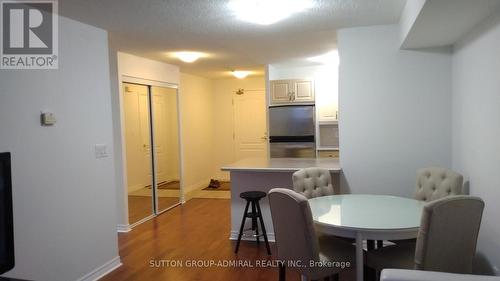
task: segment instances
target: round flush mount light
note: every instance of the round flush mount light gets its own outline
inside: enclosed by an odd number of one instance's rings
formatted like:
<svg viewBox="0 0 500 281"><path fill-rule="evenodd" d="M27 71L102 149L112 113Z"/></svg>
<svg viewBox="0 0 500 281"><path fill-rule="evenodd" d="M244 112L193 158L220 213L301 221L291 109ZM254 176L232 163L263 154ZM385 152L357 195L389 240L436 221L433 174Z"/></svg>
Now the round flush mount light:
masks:
<svg viewBox="0 0 500 281"><path fill-rule="evenodd" d="M237 18L244 21L261 25L269 25L282 20L296 13L298 13L313 7L315 2L312 0L231 0L228 4L228 8L232 11Z"/></svg>
<svg viewBox="0 0 500 281"><path fill-rule="evenodd" d="M252 73L249 71L238 71L234 70L236 71L232 71L232 75L237 78L239 79L243 79L247 77L247 76Z"/></svg>
<svg viewBox="0 0 500 281"><path fill-rule="evenodd" d="M196 61L201 57L204 57L204 54L200 52L182 51L180 52L175 52L174 55L176 57L182 61L188 63L192 63Z"/></svg>

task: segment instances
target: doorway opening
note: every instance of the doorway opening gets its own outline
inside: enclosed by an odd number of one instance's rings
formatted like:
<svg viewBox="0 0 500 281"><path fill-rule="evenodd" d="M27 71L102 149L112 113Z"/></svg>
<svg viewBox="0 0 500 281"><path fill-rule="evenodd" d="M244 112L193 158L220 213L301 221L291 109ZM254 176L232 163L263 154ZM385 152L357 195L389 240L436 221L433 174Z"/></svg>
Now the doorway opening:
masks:
<svg viewBox="0 0 500 281"><path fill-rule="evenodd" d="M180 141L178 91L175 85L160 86L137 83L123 82L123 103L126 169L128 204L128 214L129 224L133 227L180 204L182 196L182 185L180 155Z"/></svg>

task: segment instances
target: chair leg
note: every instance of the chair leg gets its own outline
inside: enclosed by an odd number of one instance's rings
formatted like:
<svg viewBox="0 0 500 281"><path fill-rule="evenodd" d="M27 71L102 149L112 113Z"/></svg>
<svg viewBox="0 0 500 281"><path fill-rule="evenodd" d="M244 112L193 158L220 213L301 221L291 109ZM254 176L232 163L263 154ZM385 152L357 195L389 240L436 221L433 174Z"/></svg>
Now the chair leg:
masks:
<svg viewBox="0 0 500 281"><path fill-rule="evenodd" d="M256 209L255 211L255 204L253 201L249 204L251 204L251 212L254 213L255 213ZM252 230L255 230L255 224L256 220L252 217Z"/></svg>
<svg viewBox="0 0 500 281"><path fill-rule="evenodd" d="M246 217L248 210L248 208L250 203L251 202L247 201L243 216L238 237L236 246L235 251L236 255L238 253L239 247L243 233L243 231L245 223Z"/></svg>
<svg viewBox="0 0 500 281"><path fill-rule="evenodd" d="M260 244L259 232L259 228L257 220L257 218L255 217L252 218L252 223L254 227L253 229L255 230L257 244ZM252 211L255 215L256 210L255 207L256 203L254 202L252 202Z"/></svg>
<svg viewBox="0 0 500 281"><path fill-rule="evenodd" d="M374 250L375 248L375 241L373 240L367 240L367 250Z"/></svg>
<svg viewBox="0 0 500 281"><path fill-rule="evenodd" d="M269 244L265 227L264 223L260 206L260 205L257 201L256 205L259 219L261 223L261 226L263 235L267 250L268 255L271 255L271 252Z"/></svg>
<svg viewBox="0 0 500 281"><path fill-rule="evenodd" d="M284 264L280 264L279 267L279 281L286 281L286 268Z"/></svg>

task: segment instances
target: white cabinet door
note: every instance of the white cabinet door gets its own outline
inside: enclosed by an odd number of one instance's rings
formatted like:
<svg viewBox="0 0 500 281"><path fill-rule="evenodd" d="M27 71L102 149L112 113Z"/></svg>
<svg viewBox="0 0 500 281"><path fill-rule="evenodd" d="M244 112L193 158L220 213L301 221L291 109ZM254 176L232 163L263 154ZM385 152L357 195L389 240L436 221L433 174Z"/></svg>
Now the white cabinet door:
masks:
<svg viewBox="0 0 500 281"><path fill-rule="evenodd" d="M293 82L292 80L294 90L292 94L292 100L295 102L313 102L314 100L314 84L312 80L294 80Z"/></svg>
<svg viewBox="0 0 500 281"><path fill-rule="evenodd" d="M274 81L271 81L271 99L270 103L272 104L289 103L291 98L290 97L291 90L290 85L290 81L288 80L278 80Z"/></svg>
<svg viewBox="0 0 500 281"><path fill-rule="evenodd" d="M332 96L323 96L319 94L317 96L316 102L316 106L318 114L318 121L337 121L338 119L338 102L335 98L336 96L332 94L330 95Z"/></svg>
<svg viewBox="0 0 500 281"><path fill-rule="evenodd" d="M328 70L320 75L320 78L315 80L315 95L317 115L317 119L319 122L326 121L326 122L335 121L338 119L338 91L337 70L335 67L334 69Z"/></svg>

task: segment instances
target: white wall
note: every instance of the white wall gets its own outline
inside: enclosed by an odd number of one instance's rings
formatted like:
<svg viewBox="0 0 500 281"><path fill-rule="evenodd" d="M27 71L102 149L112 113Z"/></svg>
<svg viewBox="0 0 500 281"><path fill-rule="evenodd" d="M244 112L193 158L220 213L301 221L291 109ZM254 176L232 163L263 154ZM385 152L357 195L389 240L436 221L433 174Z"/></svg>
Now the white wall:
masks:
<svg viewBox="0 0 500 281"><path fill-rule="evenodd" d="M11 151L13 159L13 185L16 267L7 276L32 280L65 281L78 279L113 259L115 263L119 263L116 234L114 161L112 157L96 159L94 153L94 144L107 144L109 153L113 154L113 145L108 58L107 32L75 21L59 17L59 70L0 70L0 151ZM49 110L55 113L58 122L52 127L40 127L40 110Z"/></svg>
<svg viewBox="0 0 500 281"><path fill-rule="evenodd" d="M181 73L180 94L181 126L183 165L183 170L184 192L188 193L194 190L203 188L208 186L210 178L213 176L214 150L214 98L212 90L212 81L208 79L188 74Z"/></svg>
<svg viewBox="0 0 500 281"><path fill-rule="evenodd" d="M269 65L268 70L269 80L302 79L314 79L319 71L321 71L322 65L299 66L281 65Z"/></svg>
<svg viewBox="0 0 500 281"><path fill-rule="evenodd" d="M179 68L176 66L116 51L118 47L113 45L113 42L110 42L109 54L110 58L110 72L111 80L113 124L114 144L114 158L116 165L115 170L116 192L117 203L116 212L118 229L126 230L128 225L128 211L127 194L125 186L127 186L124 144L124 131L123 122L124 118L122 109L122 82L125 77L129 77L149 80L159 82L175 84L179 85L180 79L180 75Z"/></svg>
<svg viewBox="0 0 500 281"><path fill-rule="evenodd" d="M344 29L338 31L338 42L340 58L340 90L339 94L340 112L339 128L340 132L340 159L343 170L341 188L343 192L397 195L404 196L411 196L414 190L416 169L433 165L448 167L451 165L451 104L451 55L444 51L429 52L417 51L403 51L399 49L400 38L398 25L379 26Z"/></svg>
<svg viewBox="0 0 500 281"><path fill-rule="evenodd" d="M121 52L118 52L118 68L120 77L126 76L150 80L175 84L179 84L180 80L180 74L178 66L168 64L144 58Z"/></svg>
<svg viewBox="0 0 500 281"><path fill-rule="evenodd" d="M499 54L500 38L500 16L497 15L481 25L459 42L454 48L453 63L453 135L452 139L453 155L452 160L453 168L462 173L469 182L470 194L481 197L486 203L478 244L478 250L494 269L494 274L499 275L498 269L500 265L500 225L498 217L500 213L500 171L500 58ZM488 272L488 265L481 265L477 270Z"/></svg>
<svg viewBox="0 0 500 281"><path fill-rule="evenodd" d="M227 79L219 79L213 81L214 100L214 135L215 139L214 144L214 164L213 171L215 179L224 180L229 180L229 172L224 172L219 169L223 166L229 164L238 160L235 155L235 145L233 137L234 127L234 118L232 101L236 91L240 88L247 90L260 90L265 91L265 79L262 77L250 77L243 79L237 79L233 78Z"/></svg>

